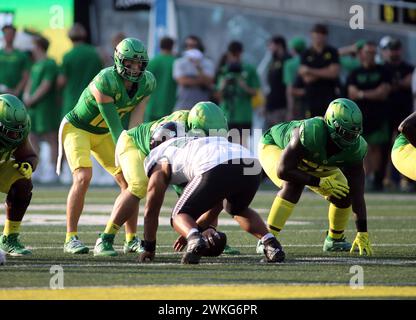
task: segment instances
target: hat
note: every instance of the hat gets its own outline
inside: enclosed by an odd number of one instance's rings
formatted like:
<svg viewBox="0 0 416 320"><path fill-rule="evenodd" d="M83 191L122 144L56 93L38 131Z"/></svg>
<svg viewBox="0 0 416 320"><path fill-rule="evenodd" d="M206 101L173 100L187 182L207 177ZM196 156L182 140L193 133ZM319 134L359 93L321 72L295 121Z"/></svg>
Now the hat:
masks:
<svg viewBox="0 0 416 320"><path fill-rule="evenodd" d="M384 50L385 48L386 50L389 44L393 39L391 36L385 36L380 40L379 45L379 47Z"/></svg>
<svg viewBox="0 0 416 320"><path fill-rule="evenodd" d="M313 32L321 34L328 35L328 29L326 25L324 24L319 23L317 24L316 24L312 27L311 32Z"/></svg>
<svg viewBox="0 0 416 320"><path fill-rule="evenodd" d="M396 50L401 49L402 45L400 40L398 39L392 39L388 44L387 48L391 50Z"/></svg>
<svg viewBox="0 0 416 320"><path fill-rule="evenodd" d="M297 36L298 37L293 37L289 42L289 47L297 52L301 52L305 50L306 46L306 42L305 42L304 38Z"/></svg>
<svg viewBox="0 0 416 320"><path fill-rule="evenodd" d="M203 56L203 54L200 50L196 49L189 49L184 52L184 57L186 57L193 60L202 60Z"/></svg>
<svg viewBox="0 0 416 320"><path fill-rule="evenodd" d="M367 41L363 39L360 39L355 42L355 46L357 50L360 50L366 45Z"/></svg>

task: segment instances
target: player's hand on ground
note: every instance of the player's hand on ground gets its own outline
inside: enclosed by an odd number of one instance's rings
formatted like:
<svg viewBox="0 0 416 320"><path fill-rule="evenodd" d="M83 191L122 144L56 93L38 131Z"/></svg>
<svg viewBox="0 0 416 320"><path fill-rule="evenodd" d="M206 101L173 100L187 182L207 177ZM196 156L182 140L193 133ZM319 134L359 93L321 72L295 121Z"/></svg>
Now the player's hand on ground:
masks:
<svg viewBox="0 0 416 320"><path fill-rule="evenodd" d="M354 241L353 241L350 253L352 253L358 248L360 256L364 254L364 252L365 252L367 256L371 256L373 253L367 232L357 232L357 235Z"/></svg>
<svg viewBox="0 0 416 320"><path fill-rule="evenodd" d="M185 237L181 236L179 236L175 241L173 245L174 251L179 252L183 250L186 246L187 245L187 241Z"/></svg>
<svg viewBox="0 0 416 320"><path fill-rule="evenodd" d="M31 164L27 162L22 162L20 163L15 163L13 166L13 168L17 170L25 179L30 179L32 175L33 170Z"/></svg>
<svg viewBox="0 0 416 320"><path fill-rule="evenodd" d="M320 179L319 187L330 194L332 196L339 199L346 197L349 192L349 188L348 184L345 183L336 179L338 175L339 174L335 174L330 176L321 178Z"/></svg>
<svg viewBox="0 0 416 320"><path fill-rule="evenodd" d="M155 251L145 251L141 252L137 259L137 260L139 263L143 263L152 262L154 259L155 255Z"/></svg>

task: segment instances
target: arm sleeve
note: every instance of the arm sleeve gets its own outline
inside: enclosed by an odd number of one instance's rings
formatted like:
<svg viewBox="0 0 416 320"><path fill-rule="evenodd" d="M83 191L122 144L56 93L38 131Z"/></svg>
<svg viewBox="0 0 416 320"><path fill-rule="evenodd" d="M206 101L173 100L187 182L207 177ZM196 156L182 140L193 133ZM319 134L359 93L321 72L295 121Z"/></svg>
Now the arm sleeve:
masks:
<svg viewBox="0 0 416 320"><path fill-rule="evenodd" d="M116 144L119 137L123 129L122 125L121 120L116 110L114 103L99 103L98 108L103 118L107 124L113 140L115 144Z"/></svg>

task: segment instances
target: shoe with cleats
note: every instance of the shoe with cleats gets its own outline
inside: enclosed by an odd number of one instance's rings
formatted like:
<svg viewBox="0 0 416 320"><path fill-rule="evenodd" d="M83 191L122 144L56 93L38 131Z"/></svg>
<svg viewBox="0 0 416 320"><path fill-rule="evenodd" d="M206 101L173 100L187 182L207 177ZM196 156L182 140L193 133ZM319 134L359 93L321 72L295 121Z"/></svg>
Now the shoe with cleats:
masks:
<svg viewBox="0 0 416 320"><path fill-rule="evenodd" d="M183 256L181 260L182 264L198 264L200 260L203 251L207 249L207 247L206 240L201 236L203 235L199 232L194 232L187 240L187 246L186 251Z"/></svg>

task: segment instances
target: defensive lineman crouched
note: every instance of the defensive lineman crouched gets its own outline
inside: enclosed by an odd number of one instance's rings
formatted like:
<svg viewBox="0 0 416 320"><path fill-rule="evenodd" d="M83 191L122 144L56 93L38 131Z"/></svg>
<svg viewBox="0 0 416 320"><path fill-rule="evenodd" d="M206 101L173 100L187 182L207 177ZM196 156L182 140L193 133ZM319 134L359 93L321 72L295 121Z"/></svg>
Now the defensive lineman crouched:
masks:
<svg viewBox="0 0 416 320"><path fill-rule="evenodd" d="M172 213L171 222L175 230L187 239L187 247L182 259L183 264L197 264L206 249L207 244L200 231L206 229L211 223L210 219L203 221L197 219L205 212L223 202L224 209L235 218L243 229L264 242L264 253L268 262L283 262L285 255L278 241L268 230L260 216L253 210L248 207L257 191L261 180L261 175L260 165L250 151L239 145L230 143L224 137L178 137L178 125L174 121L165 124L152 134L152 150L145 160L145 171L149 178L144 218L144 252L140 254L139 261L153 260L155 252L156 236L159 215L166 190L169 184L187 184ZM219 211L215 215L209 218L217 218Z"/></svg>
<svg viewBox="0 0 416 320"><path fill-rule="evenodd" d="M271 180L281 189L274 201L268 217L268 228L276 237L284 226L300 197L305 186L326 198L330 203L328 215L329 221L329 230L323 246L323 251L353 251L357 245L361 256L365 252L371 256L372 251L368 237L366 206L364 198L364 177L363 159L367 151L367 143L360 135L362 131L362 115L360 109L353 101L341 98L331 102L327 110L324 118L318 117L297 121L286 122L275 125L264 134L262 140L259 144L259 158L263 168ZM354 212L357 231L357 235L352 246L345 238L344 234L351 212ZM259 243L258 249L262 247Z"/></svg>
<svg viewBox="0 0 416 320"><path fill-rule="evenodd" d="M212 130L222 130L226 133L228 128L226 119L221 109L215 104L211 102L199 102L190 110L179 110L158 120L141 124L138 126L127 131L123 131L118 140L116 147L116 159L122 170L124 176L128 185L127 189L122 191L116 202L110 219L104 231L97 240L94 250L94 256L116 256L117 254L113 247L114 238L120 228L133 215L132 207L138 207L140 199L145 198L147 190L148 178L144 170L144 159L150 152L150 146L152 133L160 126L167 122L174 121L182 124L186 131L191 130L200 130L207 134ZM126 245L124 252L126 253Z"/></svg>
<svg viewBox="0 0 416 320"><path fill-rule="evenodd" d="M391 158L394 165L399 172L410 179L416 181L416 164L415 166L416 158L416 112L414 112L403 121L400 125L398 129L400 133L396 139L394 144L392 150Z"/></svg>
<svg viewBox="0 0 416 320"><path fill-rule="evenodd" d="M6 219L3 234L0 238L0 249L12 256L20 256L32 253L18 240L20 225L32 196L32 187L31 176L37 165L38 158L28 138L30 130L30 120L23 103L15 96L8 94L2 94L0 97L0 192L7 194L5 207L6 211Z"/></svg>

